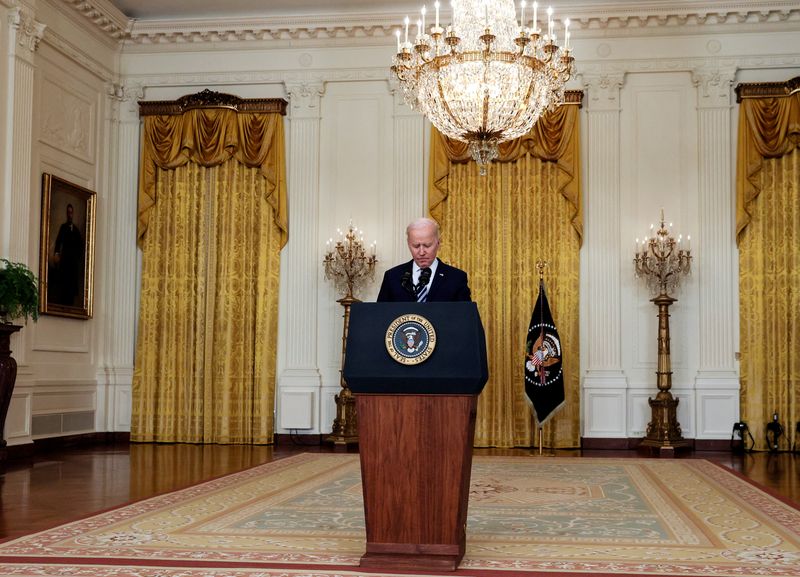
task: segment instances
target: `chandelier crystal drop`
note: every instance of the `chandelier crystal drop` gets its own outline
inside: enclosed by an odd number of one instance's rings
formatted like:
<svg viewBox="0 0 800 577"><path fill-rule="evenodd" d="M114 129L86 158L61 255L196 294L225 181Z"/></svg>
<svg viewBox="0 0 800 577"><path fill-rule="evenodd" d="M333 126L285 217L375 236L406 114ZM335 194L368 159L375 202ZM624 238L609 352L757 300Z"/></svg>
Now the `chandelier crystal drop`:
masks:
<svg viewBox="0 0 800 577"><path fill-rule="evenodd" d="M537 3L526 13L526 2L521 1L518 21L513 0L452 0L452 23L443 29L439 20L439 1L435 3L435 23L426 29L426 8L422 9L421 19L416 22L414 42L409 39L410 20L405 18L404 34L397 30L397 53L393 59L392 70L402 88L406 102L414 109L419 109L442 134L468 144L470 152L484 175L487 164L497 157L499 143L526 135L544 112L554 108L564 101L564 85L572 76L574 59L571 55L569 20L564 20L564 47L558 46L555 20L549 7L541 23L545 28L541 29Z"/></svg>

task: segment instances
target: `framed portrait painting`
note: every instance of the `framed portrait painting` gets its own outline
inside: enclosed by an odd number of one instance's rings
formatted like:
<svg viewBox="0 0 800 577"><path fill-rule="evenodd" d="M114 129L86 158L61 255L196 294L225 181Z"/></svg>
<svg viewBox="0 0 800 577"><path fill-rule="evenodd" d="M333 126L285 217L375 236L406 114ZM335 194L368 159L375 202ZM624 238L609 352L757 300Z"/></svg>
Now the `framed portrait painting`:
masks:
<svg viewBox="0 0 800 577"><path fill-rule="evenodd" d="M94 258L95 192L71 183L45 172L42 178L42 203L40 261L40 313L45 314L87 319L92 317Z"/></svg>

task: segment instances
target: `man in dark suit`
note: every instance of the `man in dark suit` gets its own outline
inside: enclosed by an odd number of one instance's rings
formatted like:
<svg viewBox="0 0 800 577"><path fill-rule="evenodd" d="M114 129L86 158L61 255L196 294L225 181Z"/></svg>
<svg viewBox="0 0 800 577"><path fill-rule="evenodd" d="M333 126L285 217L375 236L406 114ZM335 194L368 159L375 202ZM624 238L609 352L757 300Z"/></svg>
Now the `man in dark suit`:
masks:
<svg viewBox="0 0 800 577"><path fill-rule="evenodd" d="M436 257L439 247L439 228L437 222L428 218L420 218L409 224L406 231L408 246L413 260L386 270L377 300L379 302L418 302L471 301L467 275L464 271L447 265Z"/></svg>

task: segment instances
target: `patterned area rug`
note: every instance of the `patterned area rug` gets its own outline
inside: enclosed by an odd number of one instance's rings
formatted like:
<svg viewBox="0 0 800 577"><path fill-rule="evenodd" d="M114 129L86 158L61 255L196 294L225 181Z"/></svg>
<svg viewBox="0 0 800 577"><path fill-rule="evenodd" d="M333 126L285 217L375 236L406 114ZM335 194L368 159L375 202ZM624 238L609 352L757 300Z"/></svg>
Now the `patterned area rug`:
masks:
<svg viewBox="0 0 800 577"><path fill-rule="evenodd" d="M800 573L800 512L721 467L703 460L476 457L473 464L466 554L458 573L507 575L511 572L532 572L559 575L594 574L797 577ZM358 457L354 455L304 454L278 461L124 507L0 545L0 575L14 577L66 575L77 577L250 577L359 575L357 565L366 545Z"/></svg>

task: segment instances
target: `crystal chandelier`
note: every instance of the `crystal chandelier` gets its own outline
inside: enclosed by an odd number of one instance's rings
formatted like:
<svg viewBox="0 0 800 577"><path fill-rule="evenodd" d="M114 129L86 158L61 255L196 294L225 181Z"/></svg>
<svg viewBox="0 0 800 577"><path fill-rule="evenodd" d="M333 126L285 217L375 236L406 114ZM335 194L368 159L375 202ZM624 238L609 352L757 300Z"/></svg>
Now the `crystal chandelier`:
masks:
<svg viewBox="0 0 800 577"><path fill-rule="evenodd" d="M452 23L445 29L440 26L439 1L435 2L435 21L428 31L425 24L426 8L422 8L421 19L417 21L415 43L409 42L409 18L405 18L405 33L401 42L401 31L397 29L397 51L392 68L403 90L406 102L414 109L420 109L440 132L451 138L468 143L471 154L485 175L486 165L498 156L498 143L522 136L530 131L542 114L563 102L565 85L572 73L574 59L571 55L569 20L564 21L564 47L558 47L552 8L548 8L545 34L539 27L538 2L533 3L532 18L526 20L525 1L520 2L520 17L517 21L513 0L452 0Z"/></svg>

